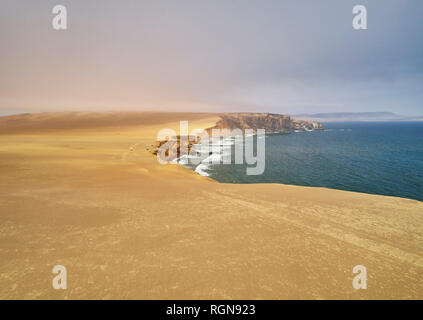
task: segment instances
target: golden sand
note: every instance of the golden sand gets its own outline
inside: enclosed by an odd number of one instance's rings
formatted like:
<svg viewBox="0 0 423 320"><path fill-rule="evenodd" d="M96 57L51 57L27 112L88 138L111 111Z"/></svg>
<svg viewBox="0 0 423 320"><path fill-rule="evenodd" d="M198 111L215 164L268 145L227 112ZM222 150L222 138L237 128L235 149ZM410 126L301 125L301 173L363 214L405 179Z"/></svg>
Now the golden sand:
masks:
<svg viewBox="0 0 423 320"><path fill-rule="evenodd" d="M0 117L0 299L299 299L330 299L423 298L423 203L412 200L334 190L273 184L241 185L217 183L177 165L162 166L146 149L154 141L158 130L168 127L178 129L179 120L188 120L191 128L212 126L218 119L216 115L171 113L59 113ZM56 265L65 265L68 275L68 290L55 290L52 286L52 268ZM365 265L368 275L367 290L355 290L352 285L354 265Z"/></svg>

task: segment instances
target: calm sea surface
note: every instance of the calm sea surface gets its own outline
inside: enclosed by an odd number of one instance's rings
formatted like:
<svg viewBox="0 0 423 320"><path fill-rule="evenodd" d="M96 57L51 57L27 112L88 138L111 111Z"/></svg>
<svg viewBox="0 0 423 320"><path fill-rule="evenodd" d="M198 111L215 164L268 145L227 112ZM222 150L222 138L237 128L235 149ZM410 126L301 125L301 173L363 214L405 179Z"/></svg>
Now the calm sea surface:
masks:
<svg viewBox="0 0 423 320"><path fill-rule="evenodd" d="M423 201L423 122L361 122L349 123L324 123L325 131L305 132L270 135L266 136L266 169L263 175L255 176L247 176L245 165L209 165L205 171L210 177L220 182L233 183L279 183L306 186L324 187L368 193L395 196L415 199Z"/></svg>

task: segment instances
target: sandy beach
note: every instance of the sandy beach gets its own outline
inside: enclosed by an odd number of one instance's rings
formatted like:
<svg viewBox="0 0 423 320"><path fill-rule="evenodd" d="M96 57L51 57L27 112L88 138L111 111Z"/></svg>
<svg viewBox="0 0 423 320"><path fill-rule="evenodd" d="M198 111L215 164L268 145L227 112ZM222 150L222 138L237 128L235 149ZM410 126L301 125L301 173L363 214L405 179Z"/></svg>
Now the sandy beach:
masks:
<svg viewBox="0 0 423 320"><path fill-rule="evenodd" d="M159 130L165 128L179 129L179 120L189 120L190 129L211 127L219 120L218 115L201 113L44 113L0 117L0 299L395 299L423 299L423 203L413 200L325 189L272 184L223 184L201 176L179 165L160 165L155 157L146 148L153 144ZM68 274L68 290L55 290L52 286L52 268L56 265L66 266ZM368 290L355 290L352 285L353 269L357 265L366 265L368 276Z"/></svg>

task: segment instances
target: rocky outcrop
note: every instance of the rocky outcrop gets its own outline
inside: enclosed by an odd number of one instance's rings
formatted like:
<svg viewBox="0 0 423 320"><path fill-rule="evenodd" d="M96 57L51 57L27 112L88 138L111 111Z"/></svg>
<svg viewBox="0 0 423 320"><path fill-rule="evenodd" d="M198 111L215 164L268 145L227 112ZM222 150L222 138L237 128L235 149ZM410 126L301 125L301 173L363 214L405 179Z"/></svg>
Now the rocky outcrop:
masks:
<svg viewBox="0 0 423 320"><path fill-rule="evenodd" d="M156 141L155 145L151 145L151 150L148 146L148 150L155 155L159 154L160 147L165 144L167 144L162 154L159 155L162 159L167 161L171 161L184 155L188 155L193 145L200 142L199 137L186 136L180 137L182 136L173 136L169 140L161 141Z"/></svg>
<svg viewBox="0 0 423 320"><path fill-rule="evenodd" d="M299 120L293 119L291 122L291 129L295 131L306 131L323 130L323 127L321 123L313 121L309 121Z"/></svg>
<svg viewBox="0 0 423 320"><path fill-rule="evenodd" d="M214 127L208 129L208 130L217 129L229 129L233 130L238 128L242 130L249 129L265 129L267 133L287 133L297 131L310 131L323 129L322 125L318 122L312 122L301 120L296 120L287 115L274 114L268 113L229 113L220 115L221 118Z"/></svg>

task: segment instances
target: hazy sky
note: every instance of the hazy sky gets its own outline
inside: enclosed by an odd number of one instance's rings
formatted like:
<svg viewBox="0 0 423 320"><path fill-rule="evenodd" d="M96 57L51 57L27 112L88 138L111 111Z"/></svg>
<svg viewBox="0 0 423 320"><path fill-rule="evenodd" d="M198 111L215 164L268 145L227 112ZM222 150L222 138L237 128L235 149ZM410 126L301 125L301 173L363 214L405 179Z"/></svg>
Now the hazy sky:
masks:
<svg viewBox="0 0 423 320"><path fill-rule="evenodd" d="M275 0L168 0L131 1L83 0L0 0L0 113L15 111L110 110L241 111L296 113L363 111L390 111L406 115L423 115L423 0ZM57 4L66 5L68 13L68 31L57 31L52 28L52 7ZM368 10L368 30L357 31L352 28L352 8L357 4L366 5Z"/></svg>

